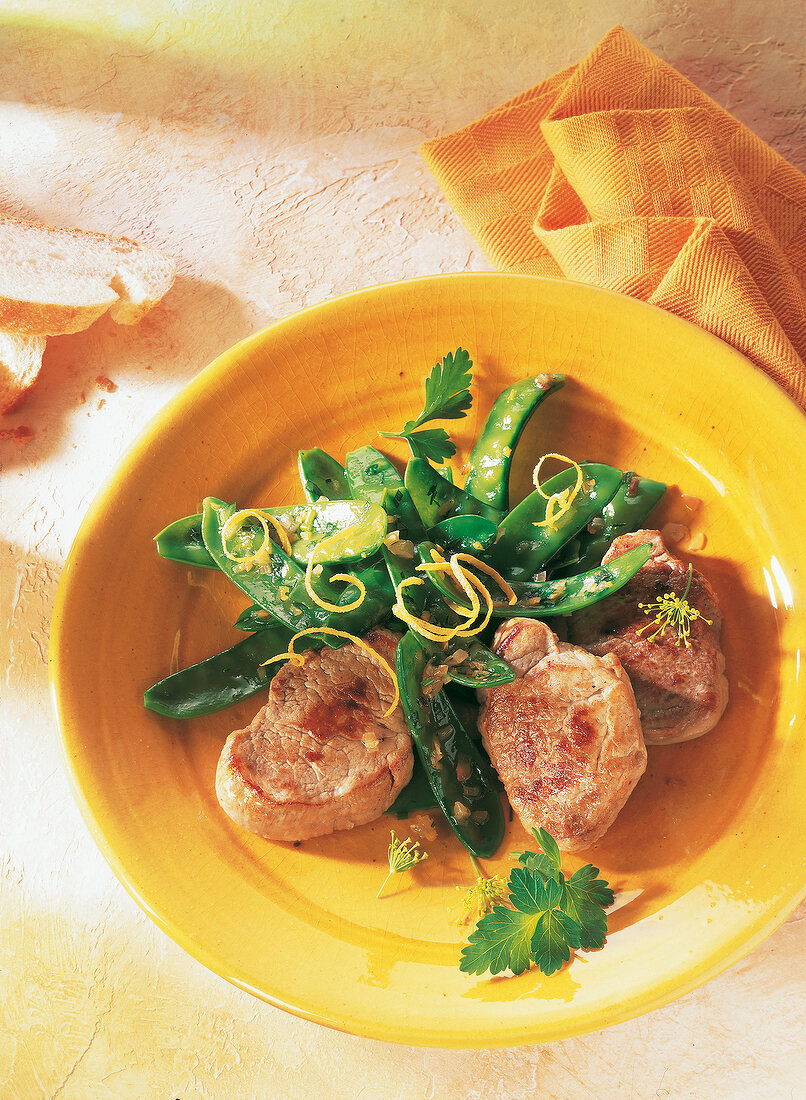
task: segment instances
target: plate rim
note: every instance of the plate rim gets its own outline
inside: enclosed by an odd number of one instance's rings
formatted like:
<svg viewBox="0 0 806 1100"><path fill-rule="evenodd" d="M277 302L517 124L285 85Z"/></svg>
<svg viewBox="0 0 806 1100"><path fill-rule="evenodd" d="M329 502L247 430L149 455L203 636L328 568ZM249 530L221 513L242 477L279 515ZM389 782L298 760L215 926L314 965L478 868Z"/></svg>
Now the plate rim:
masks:
<svg viewBox="0 0 806 1100"><path fill-rule="evenodd" d="M652 998L634 995L639 1004L619 1002L607 1019L595 1024L565 1025L546 1030L480 1036L478 1042L409 1029L403 1037L386 1026L361 1025L358 1021L326 1017L311 1010L291 1004L237 976L229 974L222 960L150 904L130 879L127 869L94 814L71 759L60 701L62 626L71 592L71 572L90 536L98 517L153 438L178 412L193 404L197 393L205 389L210 379L229 368L231 359L274 333L303 321L307 315L341 309L350 300L357 301L412 285L447 281L547 283L571 287L574 294L612 297L632 304L637 314L648 311L661 316L670 327L697 331L697 338L714 342L729 353L736 368L762 385L771 399L802 418L802 427L806 425L803 410L779 384L726 341L669 312L618 292L564 279L492 271L445 273L385 282L352 290L284 315L220 352L150 417L119 458L110 476L101 484L81 520L65 560L55 596L48 653L48 674L52 705L61 752L72 791L91 836L121 885L158 928L194 959L235 986L284 1011L340 1032L391 1043L447 1049L499 1048L536 1042L550 1042L588 1033L633 1019L678 999L721 973L752 951L789 917L806 897L806 875L799 889L746 939L670 990L662 989ZM806 453L806 432L801 432L801 440Z"/></svg>

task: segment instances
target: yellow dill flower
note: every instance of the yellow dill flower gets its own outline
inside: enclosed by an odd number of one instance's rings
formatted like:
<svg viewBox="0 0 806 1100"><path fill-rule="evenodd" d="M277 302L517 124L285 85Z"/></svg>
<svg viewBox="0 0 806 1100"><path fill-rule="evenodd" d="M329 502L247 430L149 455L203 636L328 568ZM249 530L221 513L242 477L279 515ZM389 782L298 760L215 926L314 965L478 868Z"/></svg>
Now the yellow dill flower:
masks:
<svg viewBox="0 0 806 1100"><path fill-rule="evenodd" d="M428 854L420 849L420 841L412 841L410 837L403 841L397 838L394 831L391 831L391 841L388 848L389 872L376 895L379 899L392 875L402 873L428 858Z"/></svg>
<svg viewBox="0 0 806 1100"><path fill-rule="evenodd" d="M487 878L479 874L474 884L466 889L461 901L462 911L456 922L462 926L475 925L483 915L490 912L495 905L506 901L506 884L503 879L498 876Z"/></svg>
<svg viewBox="0 0 806 1100"><path fill-rule="evenodd" d="M638 607L647 615L655 612L653 619L638 631L639 635L654 625L658 627L647 639L652 642L656 637L664 637L667 627L675 630L677 634L675 645L690 648L690 636L691 622L700 619L712 626L712 621L705 618L698 609L691 607L686 598L690 589L692 578L692 564L689 565L687 586L681 598L670 592L663 594L658 600L648 604L639 603Z"/></svg>

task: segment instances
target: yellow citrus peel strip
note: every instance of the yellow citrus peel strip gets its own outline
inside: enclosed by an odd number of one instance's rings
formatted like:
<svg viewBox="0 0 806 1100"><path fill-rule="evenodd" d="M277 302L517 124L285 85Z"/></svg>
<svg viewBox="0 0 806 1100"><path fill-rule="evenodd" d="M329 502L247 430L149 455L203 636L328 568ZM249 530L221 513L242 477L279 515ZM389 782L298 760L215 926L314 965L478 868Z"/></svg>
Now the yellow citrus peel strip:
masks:
<svg viewBox="0 0 806 1100"><path fill-rule="evenodd" d="M436 549L431 548L432 563L422 563L416 567L419 571L428 572L437 572L450 573L452 577L470 599L470 608L449 600L443 593L443 598L450 609L469 622L476 618L480 610L480 605L472 590L468 590L467 583L463 574L457 575L455 569L454 558L447 562Z"/></svg>
<svg viewBox="0 0 806 1100"><path fill-rule="evenodd" d="M392 609L393 613L415 631L428 640L438 642L447 642L456 635L457 630L453 628L445 628L429 622L415 615L406 608L403 599L403 590L407 587L426 583L421 578L410 577L401 581L396 588L396 601Z"/></svg>
<svg viewBox="0 0 806 1100"><path fill-rule="evenodd" d="M542 455L535 468L533 474L533 482L538 492L547 502L545 520L533 523L538 527L547 527L551 530L556 530L558 520L569 511L571 505L581 489L583 481L583 472L578 463L564 455L553 453ZM576 480L575 485L557 493L549 495L544 492L540 484L540 473L543 463L548 459L555 459L569 464L576 472Z"/></svg>
<svg viewBox="0 0 806 1100"><path fill-rule="evenodd" d="M454 554L447 562L436 549L431 549L432 562L422 563L416 567L419 571L449 573L452 579L466 596L470 604L469 608L443 597L448 607L466 621L462 624L452 628L442 627L417 617L405 607L402 593L407 586L425 583L419 578L410 577L402 581L396 588L396 601L392 612L423 637L434 642L446 642L455 637L471 637L483 631L490 621L494 605L493 599L488 589L476 575L463 568L463 562L474 566L491 577L500 587L510 605L517 602L517 596L511 587L495 569L470 554ZM478 593L482 596L486 605L486 612L480 622L472 626L481 614L481 604Z"/></svg>
<svg viewBox="0 0 806 1100"><path fill-rule="evenodd" d="M366 587L360 579L349 574L344 573L332 574L331 581L345 581L358 589L359 594L353 602L344 605L334 604L324 599L314 590L312 580L312 571L316 562L317 553L324 556L329 542L337 538L343 541L348 533L354 529L358 530L358 525L354 525L343 532L335 532L329 536L317 542L312 548L308 558L305 577L305 587L308 594L314 603L326 610L334 612L347 612L355 609L362 604L366 595Z"/></svg>
<svg viewBox="0 0 806 1100"><path fill-rule="evenodd" d="M490 576L502 590L507 598L508 605L514 605L517 601L517 596L513 589L497 570L490 566L473 555L465 554L457 554L450 560L464 561ZM465 574L470 578L473 574Z"/></svg>
<svg viewBox="0 0 806 1100"><path fill-rule="evenodd" d="M312 601L324 609L333 612L345 612L353 610L361 605L366 595L366 587L360 579L345 573L333 574L331 580L336 581L345 581L355 586L359 592L358 597L352 602L344 605L334 604L324 599L314 590L312 582L312 572L315 562L315 557L313 551L308 558L305 576L305 588Z"/></svg>
<svg viewBox="0 0 806 1100"><path fill-rule="evenodd" d="M478 633L489 621L494 602L488 589L475 574L463 569L461 563L465 562L490 576L501 589L507 599L507 603L511 605L517 602L517 596L506 580L493 568L473 555L461 553L453 555L448 563L433 548L431 554L434 560L430 563L423 563L416 568L423 571L449 572L469 598L471 605L469 609L446 599L447 605L456 613L472 622L480 612L479 602L468 586L472 585L483 595L488 605L488 613L481 628L474 629L471 633ZM468 636L464 630L458 630L460 636Z"/></svg>
<svg viewBox="0 0 806 1100"><path fill-rule="evenodd" d="M234 513L225 523L221 530L222 547L225 555L228 559L248 567L254 564L265 564L271 545L269 523L276 531L282 548L286 554L291 555L291 544L286 528L273 517L255 509L244 509ZM237 556L229 550L227 544L242 528L249 519L257 519L262 528L264 537L259 549L242 557Z"/></svg>
<svg viewBox="0 0 806 1100"><path fill-rule="evenodd" d="M490 593L480 580L472 574L466 573L465 575L470 583L484 596L487 606L487 610L485 616L479 625L471 629L469 627L458 630L457 635L461 637L470 637L483 631L489 622L491 617L493 606L493 602Z"/></svg>
<svg viewBox="0 0 806 1100"><path fill-rule="evenodd" d="M389 676L394 686L394 695L393 700L389 707L384 713L383 718L388 717L396 708L400 699L398 680L394 671L387 661L375 650L360 638L346 632L327 627L313 627L297 632L290 640L288 650L262 663L266 665L276 661L286 659L296 667L302 667L307 659L304 653L299 653L294 650L294 645L297 640L305 636L313 634L325 634L341 638L351 642L372 656L381 666Z"/></svg>

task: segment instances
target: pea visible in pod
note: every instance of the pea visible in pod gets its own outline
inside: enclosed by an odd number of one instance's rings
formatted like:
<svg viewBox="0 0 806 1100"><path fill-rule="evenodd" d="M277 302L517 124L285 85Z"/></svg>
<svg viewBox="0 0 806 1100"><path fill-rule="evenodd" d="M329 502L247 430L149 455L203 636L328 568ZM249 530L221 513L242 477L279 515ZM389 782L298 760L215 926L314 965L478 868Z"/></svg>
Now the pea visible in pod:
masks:
<svg viewBox="0 0 806 1100"><path fill-rule="evenodd" d="M564 386L565 377L561 374L540 374L535 377L523 379L504 389L495 401L471 453L465 489L470 495L503 512L509 508L508 489L511 460L520 435L534 412L544 399Z"/></svg>
<svg viewBox="0 0 806 1100"><path fill-rule="evenodd" d="M428 658L410 631L397 646L397 673L403 709L412 732L412 736L435 797L456 836L472 854L481 858L489 858L496 852L504 836L505 822L501 801L496 789L494 772L465 730L443 691L429 694L429 685L423 683Z"/></svg>

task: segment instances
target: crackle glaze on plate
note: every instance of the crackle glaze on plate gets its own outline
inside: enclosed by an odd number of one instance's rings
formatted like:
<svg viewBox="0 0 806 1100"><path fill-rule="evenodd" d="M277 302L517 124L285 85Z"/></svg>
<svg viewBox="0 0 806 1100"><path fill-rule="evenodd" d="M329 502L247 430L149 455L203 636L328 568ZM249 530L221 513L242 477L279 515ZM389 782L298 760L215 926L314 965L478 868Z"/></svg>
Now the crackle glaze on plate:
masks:
<svg viewBox="0 0 806 1100"><path fill-rule="evenodd" d="M423 279L362 291L291 316L225 353L177 397L143 434L89 512L66 565L52 626L51 672L61 737L77 795L95 838L123 883L158 925L201 962L238 985L291 1012L343 1030L384 1040L451 1047L485 1047L546 1041L600 1028L664 1004L724 969L772 931L806 894L806 747L802 674L806 457L802 414L764 376L723 343L669 315L622 297L564 282L493 273ZM155 532L212 493L242 506L302 500L295 467L298 449L320 446L337 456L375 439L375 428L396 428L420 409L423 377L437 359L461 344L476 362L473 410L450 428L464 460L497 391L528 372L565 371L567 387L539 409L521 441L513 473L515 495L527 492L531 467L540 454L553 450L637 470L672 486L655 522L682 520L691 528L694 561L713 583L722 602L730 703L720 727L698 742L649 749L648 771L604 841L566 866L595 862L618 894L605 950L579 956L556 976L469 977L458 970L462 933L454 922L462 889L473 879L470 863L447 829L438 824L427 861L375 899L385 872L390 819L295 846L263 841L240 830L219 810L213 789L216 761L227 732L250 721L261 699L185 724L161 718L141 707L143 688L169 672L241 639L230 626L245 601L218 575L162 561L151 544ZM525 832L513 822L501 851L485 868L506 874L509 851L529 845ZM703 499L702 508L691 518L680 493ZM385 440L402 461L405 447Z"/></svg>

